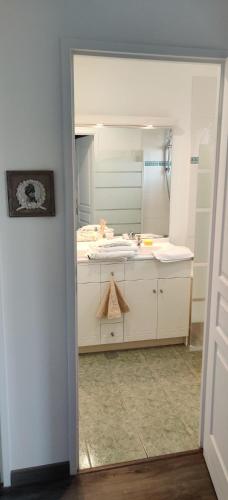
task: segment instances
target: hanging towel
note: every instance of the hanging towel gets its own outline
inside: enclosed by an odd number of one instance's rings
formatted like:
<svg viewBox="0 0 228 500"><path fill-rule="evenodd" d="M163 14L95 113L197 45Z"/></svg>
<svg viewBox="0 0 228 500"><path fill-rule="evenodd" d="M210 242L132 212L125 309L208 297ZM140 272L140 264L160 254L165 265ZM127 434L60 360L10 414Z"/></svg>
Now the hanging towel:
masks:
<svg viewBox="0 0 228 500"><path fill-rule="evenodd" d="M99 319L105 317L109 319L116 319L121 317L122 313L125 313L129 311L129 308L123 297L123 296L119 288L113 278L111 278L109 285L108 285L104 295L97 312L96 317Z"/></svg>

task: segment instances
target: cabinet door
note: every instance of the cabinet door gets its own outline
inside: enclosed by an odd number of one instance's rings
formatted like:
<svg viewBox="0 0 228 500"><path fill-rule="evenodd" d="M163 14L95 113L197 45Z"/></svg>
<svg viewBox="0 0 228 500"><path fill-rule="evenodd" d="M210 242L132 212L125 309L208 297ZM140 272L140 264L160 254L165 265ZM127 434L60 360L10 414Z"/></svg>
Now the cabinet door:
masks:
<svg viewBox="0 0 228 500"><path fill-rule="evenodd" d="M164 338L188 336L189 330L190 300L190 296L191 282L190 278L173 278L169 279L158 279L158 338Z"/></svg>
<svg viewBox="0 0 228 500"><path fill-rule="evenodd" d="M125 298L131 311L125 314L124 321L124 341L150 340L156 338L157 320L157 280L138 280L134 281L125 281Z"/></svg>
<svg viewBox="0 0 228 500"><path fill-rule="evenodd" d="M100 344L100 321L96 317L97 310L99 306L100 300L100 283L87 283L85 284L78 284L78 289L78 345L81 346L93 345Z"/></svg>

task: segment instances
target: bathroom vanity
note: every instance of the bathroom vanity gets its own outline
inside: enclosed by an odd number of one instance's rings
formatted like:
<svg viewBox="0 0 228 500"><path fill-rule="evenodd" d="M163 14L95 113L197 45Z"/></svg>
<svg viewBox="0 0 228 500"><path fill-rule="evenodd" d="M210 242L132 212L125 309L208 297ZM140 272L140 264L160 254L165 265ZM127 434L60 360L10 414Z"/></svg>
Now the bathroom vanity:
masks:
<svg viewBox="0 0 228 500"><path fill-rule="evenodd" d="M80 352L135 348L135 347L181 343L186 342L189 334L192 272L192 260L186 260L169 263L163 263L154 258L151 246L147 255L143 244L134 259L118 262L89 260L79 243L87 240L77 239L77 279L78 341ZM172 130L159 128L154 130L144 130L139 127L102 127L91 130L81 129L76 137L76 158L78 166L78 228L100 223L100 219L105 219L117 237L126 233L151 233L162 236L169 235L170 205L172 165ZM118 284L129 307L130 311L117 320L97 319L96 314L102 298L110 280L111 275Z"/></svg>
<svg viewBox="0 0 228 500"><path fill-rule="evenodd" d="M79 352L107 351L117 349L126 349L146 346L174 344L187 342L189 333L192 271L192 260L167 263L162 263L152 257L138 255L135 259L122 262L99 262L89 261L84 258L78 258L77 273L77 284L78 336ZM117 320L97 319L95 315L111 276L113 276L121 290L125 299L129 306L130 311Z"/></svg>

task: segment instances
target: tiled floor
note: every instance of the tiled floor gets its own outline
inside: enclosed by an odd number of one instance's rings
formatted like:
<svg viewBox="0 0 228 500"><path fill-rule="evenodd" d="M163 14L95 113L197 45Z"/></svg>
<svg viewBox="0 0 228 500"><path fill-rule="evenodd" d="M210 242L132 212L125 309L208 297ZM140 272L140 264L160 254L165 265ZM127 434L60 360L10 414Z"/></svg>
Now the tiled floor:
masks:
<svg viewBox="0 0 228 500"><path fill-rule="evenodd" d="M138 459L193 449L198 447L198 439L201 365L201 352L191 352L184 346L166 347L80 355L80 388L79 392L80 410L80 468L85 468Z"/></svg>

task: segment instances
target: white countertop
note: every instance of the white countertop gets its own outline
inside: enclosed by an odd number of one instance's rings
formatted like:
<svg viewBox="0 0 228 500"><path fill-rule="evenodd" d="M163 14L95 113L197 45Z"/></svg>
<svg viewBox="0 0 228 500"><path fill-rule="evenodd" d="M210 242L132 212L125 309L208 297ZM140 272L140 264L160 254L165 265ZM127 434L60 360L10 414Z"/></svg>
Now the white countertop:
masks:
<svg viewBox="0 0 228 500"><path fill-rule="evenodd" d="M158 248L165 247L169 242L168 238L159 238L154 240L152 246L145 246L142 244L139 248L138 246L138 251L133 258L127 259L129 261L154 260L155 258L153 255L153 249ZM77 242L77 263L88 263L94 264L92 263L111 262L124 262L124 260L116 259L109 260L107 259L103 261L101 260L90 260L87 255L90 250L96 247L96 242ZM136 241L135 246L137 247Z"/></svg>

